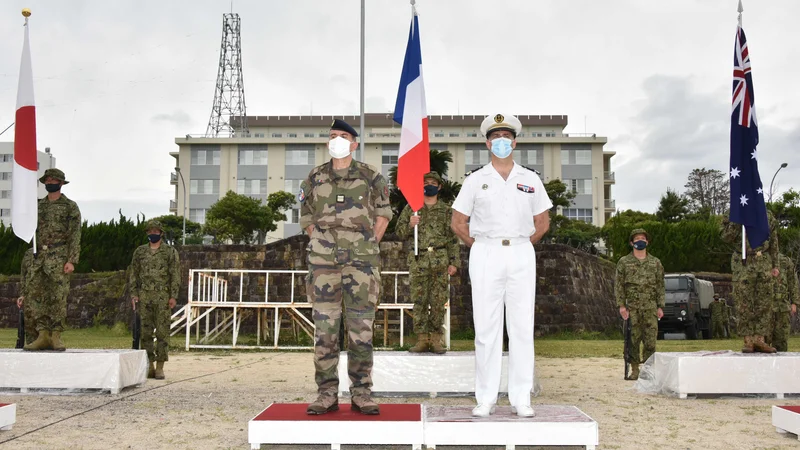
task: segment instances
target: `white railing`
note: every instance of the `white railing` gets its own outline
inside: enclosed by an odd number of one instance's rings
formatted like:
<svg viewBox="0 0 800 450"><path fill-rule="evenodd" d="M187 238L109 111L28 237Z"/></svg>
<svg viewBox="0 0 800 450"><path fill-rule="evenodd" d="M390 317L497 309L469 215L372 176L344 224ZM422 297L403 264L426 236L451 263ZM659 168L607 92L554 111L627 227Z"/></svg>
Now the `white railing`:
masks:
<svg viewBox="0 0 800 450"><path fill-rule="evenodd" d="M312 307L305 296L296 299L296 279L298 275L307 276L307 270L257 270L235 269L190 269L187 305L173 315L171 327L173 336L181 327L185 328L185 350L192 348L257 348L286 349L313 348L309 346L279 346L282 316L286 312L294 324L313 339L314 333L314 322L310 319ZM388 341L389 312L399 311L400 346L404 346L405 314L410 314L414 307L414 303L399 303L399 276L409 276L409 271L381 271L382 276L394 275L394 286L390 301L384 301L387 296L383 292L377 310L383 312L384 348ZM257 325L256 346L237 345L243 311L256 311ZM259 278L264 277L264 291L253 301L245 296L244 280L246 276ZM270 294L270 279L278 275L289 275L291 280L288 299L281 299L276 289ZM451 325L449 288L444 327L445 333L445 344L449 349ZM217 345L210 342L230 330L232 345ZM229 297L229 284L238 277L238 296ZM272 346L261 346L262 328L265 339L272 327ZM191 342L191 326L195 327L195 343ZM272 311L273 323L269 324L267 311ZM201 338L201 323L204 319L204 332ZM211 321L213 313L214 317L213 328Z"/></svg>

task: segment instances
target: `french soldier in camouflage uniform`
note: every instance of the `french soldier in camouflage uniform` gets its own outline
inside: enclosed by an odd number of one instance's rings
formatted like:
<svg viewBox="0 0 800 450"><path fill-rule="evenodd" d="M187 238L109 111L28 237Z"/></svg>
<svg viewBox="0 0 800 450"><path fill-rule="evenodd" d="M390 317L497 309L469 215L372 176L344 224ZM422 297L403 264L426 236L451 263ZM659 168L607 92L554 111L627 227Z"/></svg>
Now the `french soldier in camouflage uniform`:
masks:
<svg viewBox="0 0 800 450"><path fill-rule="evenodd" d="M800 292L798 289L798 280L794 264L790 258L782 254L779 254L780 268L779 266L780 273L779 280L776 284L776 289L772 307L771 333L768 335L767 342L780 352L784 352L788 351L788 341L790 333L790 315L796 314L797 305L800 304Z"/></svg>
<svg viewBox="0 0 800 450"><path fill-rule="evenodd" d="M665 292L664 269L659 259L649 254L646 249L651 237L644 229L634 229L630 235L630 243L634 252L621 258L617 264L615 280L615 294L620 313L623 319L631 321L630 363L632 369L628 380L637 380L639 375L639 365L645 362L655 352L658 329L657 320L663 317L663 308L665 304ZM640 358L640 343L644 347Z"/></svg>
<svg viewBox="0 0 800 450"><path fill-rule="evenodd" d="M315 378L318 388L318 399L307 407L307 414L322 414L338 409L338 389L339 331L344 307L348 333L348 372L351 383L351 409L366 414L379 414L379 406L371 398L373 354L373 326L380 288L380 266L379 243L392 216L387 181L374 167L353 160L351 153L357 149L356 132L349 124L337 119L331 126L328 148L333 159L313 169L301 185L297 200L302 203L300 223L310 238L307 250L309 273L307 287L308 299L313 305L313 318L315 326L315 350L314 354Z"/></svg>
<svg viewBox="0 0 800 450"><path fill-rule="evenodd" d="M66 348L61 339L65 324L69 287L69 276L74 270L74 265L78 263L80 254L81 220L80 211L76 203L61 193L61 187L69 183L60 169L47 169L39 181L45 185L48 195L38 201L38 223L36 234L37 251L28 265L27 281L24 288L24 300L26 312L26 322L30 319L38 333L36 340L23 347L24 350L48 350L64 351Z"/></svg>
<svg viewBox="0 0 800 450"><path fill-rule="evenodd" d="M733 296L736 303L738 321L737 333L743 337L744 343L742 353L751 353L755 351L765 353L775 353L776 349L767 344L765 340L770 331L772 301L779 273L778 243L775 218L768 211L768 218L771 230L769 240L764 242L760 247L752 249L748 240L746 244L746 260L743 260L741 252L742 225L730 222L726 217L723 222L722 239L734 245L734 250L731 260Z"/></svg>
<svg viewBox="0 0 800 450"><path fill-rule="evenodd" d="M438 200L438 193L443 181L438 173L432 172L424 175L424 206L418 213L413 215L410 206L406 206L399 217L396 228L397 235L404 239L413 238L413 228L418 225L418 256L411 251L408 257L410 276L411 295L414 302L413 316L414 320L414 330L418 338L416 345L410 349L411 353L431 351L438 354L446 353L446 349L442 344L442 326L444 319L446 303L449 299L449 276L455 275L457 269L460 265L460 247L457 238L451 228L452 210L450 206Z"/></svg>
<svg viewBox="0 0 800 450"><path fill-rule="evenodd" d="M727 306L724 302L720 300L719 294L714 294L714 301L710 304L711 314L712 338L725 338L725 327L724 323L725 319Z"/></svg>
<svg viewBox="0 0 800 450"><path fill-rule="evenodd" d="M134 252L129 270L129 287L132 298L132 305L134 310L138 308L141 321L141 348L146 350L149 362L148 378L165 379L163 367L168 358L171 310L175 307L181 281L178 250L162 242L163 228L161 223L155 220L149 220L146 225L149 243L139 246ZM154 334L156 342L154 347Z"/></svg>

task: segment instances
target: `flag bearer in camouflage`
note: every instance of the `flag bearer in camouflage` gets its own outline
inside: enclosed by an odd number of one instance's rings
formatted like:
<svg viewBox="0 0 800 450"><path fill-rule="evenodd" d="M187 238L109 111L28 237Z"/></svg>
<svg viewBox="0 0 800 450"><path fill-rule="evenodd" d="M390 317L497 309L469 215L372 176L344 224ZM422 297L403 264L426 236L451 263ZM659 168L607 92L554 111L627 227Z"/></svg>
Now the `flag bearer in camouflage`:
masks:
<svg viewBox="0 0 800 450"><path fill-rule="evenodd" d="M134 252L130 267L129 284L134 310L138 307L141 320L141 348L146 350L149 362L148 378L165 379L163 367L168 358L169 337L171 309L175 307L181 281L178 250L162 242L163 228L160 222L151 219L146 225L149 243L139 246ZM154 346L154 329L156 341Z"/></svg>
<svg viewBox="0 0 800 450"><path fill-rule="evenodd" d="M387 181L375 168L354 160L351 153L358 148L356 131L347 122L336 119L331 126L328 147L332 160L313 169L301 185L297 200L302 203L300 223L310 238L307 251L309 272L307 287L309 300L313 305L313 318L315 325L315 379L318 386L318 398L308 406L307 414L323 414L338 409L338 389L339 329L344 307L348 333L348 372L351 383L351 409L364 414L379 414L379 406L371 398L371 374L373 362L372 347L373 325L380 287L380 265L379 243L392 216Z"/></svg>
<svg viewBox="0 0 800 450"><path fill-rule="evenodd" d="M726 304L720 300L719 294L714 294L714 301L710 304L711 314L712 334L712 338L716 339L725 337L725 327L724 322L725 318Z"/></svg>
<svg viewBox="0 0 800 450"><path fill-rule="evenodd" d="M637 380L639 375L639 365L645 362L655 352L658 329L658 321L663 315L663 308L665 304L665 292L664 269L659 259L649 254L646 249L651 237L644 229L634 229L630 235L630 244L633 248L632 253L621 258L617 264L615 282L615 294L620 313L623 319L631 321L630 363L632 368L628 380ZM640 358L640 343L644 347Z"/></svg>
<svg viewBox="0 0 800 450"><path fill-rule="evenodd" d="M460 247L457 238L450 227L452 216L452 210L450 206L438 200L438 193L443 181L438 173L432 172L424 175L424 206L417 215L413 215L410 206L406 206L399 217L396 228L397 235L404 239L410 238L412 242L408 260L410 273L411 295L414 302L414 330L418 337L416 345L410 349L411 353L431 351L438 354L446 353L446 349L442 344L442 328L449 289L448 275L453 276L460 265ZM414 256L413 245L413 228L419 225L418 236L418 255Z"/></svg>
<svg viewBox="0 0 800 450"><path fill-rule="evenodd" d="M746 244L746 259L743 263L741 251L742 228L740 224L729 222L727 218L723 220L722 239L734 245L734 250L731 260L733 294L737 310L737 333L744 338L743 353L759 352L764 353L775 353L776 349L765 342L770 332L771 309L775 288L780 273L778 252L777 223L771 213L767 212L771 230L769 239L756 249L751 248L748 240Z"/></svg>
<svg viewBox="0 0 800 450"><path fill-rule="evenodd" d="M779 266L780 274L776 288L772 308L771 332L766 340L768 344L772 345L777 351L782 352L788 351L788 342L790 331L790 315L796 314L797 305L800 304L800 293L798 289L798 280L794 265L791 259L783 254L779 254L780 268Z"/></svg>
<svg viewBox="0 0 800 450"><path fill-rule="evenodd" d="M81 216L77 204L61 193L61 187L69 183L60 169L47 169L39 181L45 185L48 195L38 201L38 224L36 232L37 251L30 268L26 290L25 307L29 312L38 335L35 341L23 347L24 350L49 350L64 351L66 348L61 339L66 317L66 306L69 289L69 276L74 270L74 265L78 263L80 251L81 225Z"/></svg>

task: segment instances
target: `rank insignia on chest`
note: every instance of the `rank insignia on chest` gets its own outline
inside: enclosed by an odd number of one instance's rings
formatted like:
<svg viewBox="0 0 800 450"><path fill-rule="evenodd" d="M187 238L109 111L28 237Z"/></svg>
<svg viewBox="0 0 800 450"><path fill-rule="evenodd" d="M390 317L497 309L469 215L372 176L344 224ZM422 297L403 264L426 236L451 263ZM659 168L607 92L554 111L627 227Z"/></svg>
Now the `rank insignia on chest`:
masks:
<svg viewBox="0 0 800 450"><path fill-rule="evenodd" d="M523 192L528 193L533 193L535 192L535 188L534 187L521 184L517 184L517 189Z"/></svg>
<svg viewBox="0 0 800 450"><path fill-rule="evenodd" d="M336 197L336 202L339 203L344 203L345 199L345 196L342 194L338 194Z"/></svg>
<svg viewBox="0 0 800 450"><path fill-rule="evenodd" d="M297 196L297 200L302 203L302 202L304 202L305 198L304 190L301 188Z"/></svg>

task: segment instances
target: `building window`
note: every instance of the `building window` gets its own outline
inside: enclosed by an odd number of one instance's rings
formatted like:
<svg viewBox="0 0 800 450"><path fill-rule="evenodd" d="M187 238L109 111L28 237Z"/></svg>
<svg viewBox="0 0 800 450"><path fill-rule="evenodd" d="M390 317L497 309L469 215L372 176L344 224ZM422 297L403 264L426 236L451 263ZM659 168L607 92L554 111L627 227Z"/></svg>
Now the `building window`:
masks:
<svg viewBox="0 0 800 450"><path fill-rule="evenodd" d="M564 179L563 181L571 191L579 195L592 195L592 179Z"/></svg>
<svg viewBox="0 0 800 450"><path fill-rule="evenodd" d="M287 145L286 154L286 160L285 165L314 165L315 159L315 152L312 145L293 145L291 146Z"/></svg>
<svg viewBox="0 0 800 450"><path fill-rule="evenodd" d="M0 209L0 217L9 217L11 216L10 211L10 209Z"/></svg>
<svg viewBox="0 0 800 450"><path fill-rule="evenodd" d="M299 179L284 179L284 191L295 195L299 194L300 186L303 180Z"/></svg>
<svg viewBox="0 0 800 450"><path fill-rule="evenodd" d="M260 150L243 150L241 145L238 154L238 163L240 166L259 165L265 166L268 162L268 153L266 149ZM260 148L264 148L263 146L257 146Z"/></svg>
<svg viewBox="0 0 800 450"><path fill-rule="evenodd" d="M434 132L434 137L444 137L444 133L442 132L436 132L435 134Z"/></svg>
<svg viewBox="0 0 800 450"><path fill-rule="evenodd" d="M251 179L238 179L237 182L237 193L244 195L267 195L267 180Z"/></svg>
<svg viewBox="0 0 800 450"><path fill-rule="evenodd" d="M298 224L299 222L300 216L300 212L299 208L294 208L296 209L291 209L287 214L287 219L284 223L293 224Z"/></svg>
<svg viewBox="0 0 800 450"><path fill-rule="evenodd" d="M13 154L3 154L2 157L2 162L12 162L13 160Z"/></svg>
<svg viewBox="0 0 800 450"><path fill-rule="evenodd" d="M259 138L264 138L265 136L265 134L263 133L256 133L255 132L254 137Z"/></svg>
<svg viewBox="0 0 800 450"><path fill-rule="evenodd" d="M460 135L460 133L451 133L453 132L449 133L449 137L459 137Z"/></svg>
<svg viewBox="0 0 800 450"><path fill-rule="evenodd" d="M320 132L319 134L318 132L318 137L323 138L328 138L330 137L330 133L326 133Z"/></svg>
<svg viewBox="0 0 800 450"><path fill-rule="evenodd" d="M282 133L272 133L271 136L273 138L281 138L283 136Z"/></svg>
<svg viewBox="0 0 800 450"><path fill-rule="evenodd" d="M12 173L10 172L0 172L0 180L11 180L12 178Z"/></svg>
<svg viewBox="0 0 800 450"><path fill-rule="evenodd" d="M572 220L579 220L583 221L587 223L592 223L592 210L589 208L584 209L582 208L568 208L563 210L563 215L568 218Z"/></svg>
<svg viewBox="0 0 800 450"><path fill-rule="evenodd" d="M10 198L11 192L10 190L1 190L0 193L0 198L2 199L6 199Z"/></svg>
<svg viewBox="0 0 800 450"><path fill-rule="evenodd" d="M189 181L191 186L190 193L193 194L210 195L219 194L219 180L209 180L193 179Z"/></svg>
<svg viewBox="0 0 800 450"><path fill-rule="evenodd" d="M307 138L312 138L314 137L314 133L304 133L304 137Z"/></svg>
<svg viewBox="0 0 800 450"><path fill-rule="evenodd" d="M191 149L191 165L203 166L204 165L212 165L216 166L220 165L220 150L210 150Z"/></svg>
<svg viewBox="0 0 800 450"><path fill-rule="evenodd" d="M490 155L489 151L485 147L481 149L474 148L465 150L465 165L483 165L487 164L490 160Z"/></svg>
<svg viewBox="0 0 800 450"><path fill-rule="evenodd" d="M467 133L466 136L469 137L478 137L478 134L474 132L470 133Z"/></svg>
<svg viewBox="0 0 800 450"><path fill-rule="evenodd" d="M534 165L543 165L543 151L534 149L519 149L519 147L512 152L514 161L521 165L525 166Z"/></svg>
<svg viewBox="0 0 800 450"><path fill-rule="evenodd" d="M288 133L288 137L291 138L296 138L297 136L297 134L295 133Z"/></svg>
<svg viewBox="0 0 800 450"><path fill-rule="evenodd" d="M204 224L206 215L206 209L189 209L189 220L200 224Z"/></svg>
<svg viewBox="0 0 800 450"><path fill-rule="evenodd" d="M569 150L561 149L561 161L562 165L591 165L591 150Z"/></svg>
<svg viewBox="0 0 800 450"><path fill-rule="evenodd" d="M397 165L398 161L399 149L388 149L384 147L382 151L382 165Z"/></svg>

